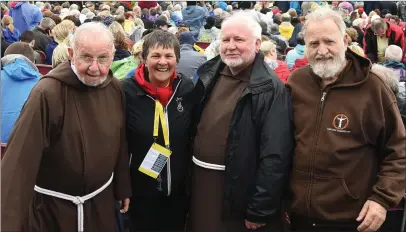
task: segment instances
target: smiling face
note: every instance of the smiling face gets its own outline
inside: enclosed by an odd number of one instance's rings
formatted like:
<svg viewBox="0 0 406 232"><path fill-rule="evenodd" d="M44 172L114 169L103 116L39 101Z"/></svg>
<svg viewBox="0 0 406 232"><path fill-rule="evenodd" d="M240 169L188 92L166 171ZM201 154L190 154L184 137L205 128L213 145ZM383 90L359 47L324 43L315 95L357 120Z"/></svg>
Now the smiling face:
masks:
<svg viewBox="0 0 406 232"><path fill-rule="evenodd" d="M150 83L158 87L166 87L170 82L171 77L176 70L176 66L177 62L176 55L174 49L170 47L166 48L162 46L156 46L149 48L148 54L145 61L145 66L148 68Z"/></svg>
<svg viewBox="0 0 406 232"><path fill-rule="evenodd" d="M325 20L321 20L309 22L305 36L306 52L310 66L315 74L324 79L334 78L341 70L345 62L345 54L347 41L347 37L342 35L338 27L332 19L327 19Z"/></svg>
<svg viewBox="0 0 406 232"><path fill-rule="evenodd" d="M249 65L254 60L256 53L259 49L261 45L261 41L258 39L254 39L252 30L244 23L235 22L229 23L223 25L221 32L220 39L220 55L222 60L225 64L231 68L235 68L242 67Z"/></svg>
<svg viewBox="0 0 406 232"><path fill-rule="evenodd" d="M72 64L76 70L77 75L79 80L85 85L94 87L102 84L107 78L109 71L110 66L114 57L112 43L106 39L95 39L91 41L87 40L78 41L78 45L75 50L69 49L69 54Z"/></svg>

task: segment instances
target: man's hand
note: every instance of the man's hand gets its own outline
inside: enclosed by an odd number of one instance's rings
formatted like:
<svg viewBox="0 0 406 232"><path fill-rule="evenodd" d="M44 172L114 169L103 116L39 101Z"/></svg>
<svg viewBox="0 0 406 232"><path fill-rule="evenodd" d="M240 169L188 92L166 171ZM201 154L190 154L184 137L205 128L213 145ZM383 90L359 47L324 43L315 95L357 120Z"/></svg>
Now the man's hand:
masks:
<svg viewBox="0 0 406 232"><path fill-rule="evenodd" d="M124 204L123 205L123 201L120 200L119 202L120 208L120 213L125 213L127 212L129 208L130 200L129 198L128 198L124 200Z"/></svg>
<svg viewBox="0 0 406 232"><path fill-rule="evenodd" d="M245 225L247 229L251 230L255 230L260 228L266 225L265 223L262 224L258 223L250 222L246 220L245 221Z"/></svg>
<svg viewBox="0 0 406 232"><path fill-rule="evenodd" d="M358 231L365 232L373 232L378 230L384 222L386 218L386 216L387 210L378 203L370 200L367 200L362 209L357 219L355 219L359 222L363 221L362 222L357 229Z"/></svg>

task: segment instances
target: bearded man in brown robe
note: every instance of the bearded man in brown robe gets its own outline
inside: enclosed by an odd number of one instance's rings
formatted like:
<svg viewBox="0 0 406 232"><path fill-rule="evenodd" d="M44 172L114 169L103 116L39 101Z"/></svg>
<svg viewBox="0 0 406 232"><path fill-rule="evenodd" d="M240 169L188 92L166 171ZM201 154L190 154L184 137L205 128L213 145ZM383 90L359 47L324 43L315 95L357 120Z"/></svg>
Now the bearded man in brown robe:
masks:
<svg viewBox="0 0 406 232"><path fill-rule="evenodd" d="M78 28L72 40L72 47L69 51L70 61L61 64L42 78L32 90L11 133L2 165L1 200L2 231L58 232L87 231L116 231L115 200L120 200L122 213L127 212L131 194L127 146L126 142L123 103L124 95L119 81L108 71L114 55L113 35L100 23L87 23Z"/></svg>

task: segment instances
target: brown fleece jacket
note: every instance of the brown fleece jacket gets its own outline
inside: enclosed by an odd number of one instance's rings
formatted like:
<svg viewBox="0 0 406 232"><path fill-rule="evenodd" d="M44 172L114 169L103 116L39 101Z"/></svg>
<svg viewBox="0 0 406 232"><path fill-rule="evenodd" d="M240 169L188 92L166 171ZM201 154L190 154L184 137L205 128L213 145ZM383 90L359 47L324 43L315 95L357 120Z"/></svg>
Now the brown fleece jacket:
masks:
<svg viewBox="0 0 406 232"><path fill-rule="evenodd" d="M319 77L312 72L309 65L294 71L290 77L287 85L291 92L294 110L295 135L296 143L290 187L293 193L292 212L301 215L321 220L344 221L355 221L366 200L370 199L377 202L387 209L399 203L405 191L406 181L406 156L405 152L406 136L394 95L386 84L377 76L370 72L371 62L347 49L346 55L347 65L336 81L323 88Z"/></svg>

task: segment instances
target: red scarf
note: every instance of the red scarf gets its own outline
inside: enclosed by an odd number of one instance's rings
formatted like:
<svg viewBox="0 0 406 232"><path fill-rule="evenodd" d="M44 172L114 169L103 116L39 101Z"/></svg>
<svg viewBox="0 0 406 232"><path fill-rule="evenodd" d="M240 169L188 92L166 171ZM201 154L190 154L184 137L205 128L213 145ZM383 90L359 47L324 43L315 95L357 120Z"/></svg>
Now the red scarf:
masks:
<svg viewBox="0 0 406 232"><path fill-rule="evenodd" d="M134 77L137 82L147 93L149 95L153 97L158 100L163 106L167 105L173 93L173 89L172 88L174 79L175 79L177 75L175 71L171 78L169 85L166 87L157 87L153 85L145 79L145 75L144 70L145 65L146 64L142 63L137 67L136 73L135 71Z"/></svg>

